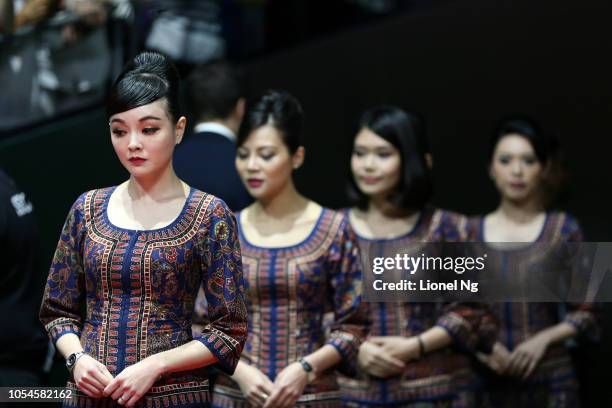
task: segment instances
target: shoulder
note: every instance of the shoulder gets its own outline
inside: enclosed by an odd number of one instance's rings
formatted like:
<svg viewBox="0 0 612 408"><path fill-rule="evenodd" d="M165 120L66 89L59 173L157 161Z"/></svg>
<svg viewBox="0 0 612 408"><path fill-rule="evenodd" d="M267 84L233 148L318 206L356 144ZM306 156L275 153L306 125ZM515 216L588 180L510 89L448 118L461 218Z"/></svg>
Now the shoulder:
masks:
<svg viewBox="0 0 612 408"><path fill-rule="evenodd" d="M446 238L451 240L456 239L463 239L467 237L468 220L467 216L454 211L440 208L430 207L431 208L424 210L430 213L432 228L435 229L440 229L443 231Z"/></svg>
<svg viewBox="0 0 612 408"><path fill-rule="evenodd" d="M559 236L563 240L567 240L571 241L576 240L582 240L582 231L579 222L574 216L564 211L551 211L547 213L547 230L551 233Z"/></svg>

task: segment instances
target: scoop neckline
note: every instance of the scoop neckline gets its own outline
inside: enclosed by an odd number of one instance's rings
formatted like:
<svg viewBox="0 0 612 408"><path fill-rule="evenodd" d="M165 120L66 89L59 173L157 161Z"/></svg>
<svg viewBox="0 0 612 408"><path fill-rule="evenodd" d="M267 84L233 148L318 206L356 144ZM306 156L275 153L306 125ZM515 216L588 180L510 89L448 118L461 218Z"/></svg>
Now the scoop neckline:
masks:
<svg viewBox="0 0 612 408"><path fill-rule="evenodd" d="M385 238L367 238L361 235L353 228L355 235L361 240L372 243L382 243L404 239L408 238L412 236L417 232L420 227L425 215L427 209L423 208L424 209L420 210L416 221L410 230L395 237ZM352 208L348 206L347 211L347 215L348 222L352 225L350 215Z"/></svg>
<svg viewBox="0 0 612 408"><path fill-rule="evenodd" d="M173 228L177 224L179 223L183 216L192 198L195 189L189 185L189 192L178 215L167 225L159 228L151 229L132 229L121 227L117 225L110 221L108 214L108 206L112 195L116 190L117 186L113 186L108 191L104 201L103 212L104 219L107 224L114 229L126 232L135 233L141 232L142 233L151 233L158 232Z"/></svg>
<svg viewBox="0 0 612 408"><path fill-rule="evenodd" d="M486 215L483 215L480 219L480 232L479 237L481 242L485 244L486 246L497 250L506 251L520 251L531 248L536 244L540 242L543 236L547 226L549 222L550 212L546 210L544 221L537 236L534 240L526 242L523 246L513 249L501 249L491 245L492 241L490 242L486 241L485 230L485 221ZM520 243L518 242L506 242L509 243Z"/></svg>
<svg viewBox="0 0 612 408"><path fill-rule="evenodd" d="M240 238L246 245L257 249L274 251L285 250L289 250L297 248L309 242L316 233L322 221L327 210L325 207L321 207L320 215L319 213L317 220L309 233L303 240L295 244L288 246L264 246L256 245L249 241L243 231L242 224L242 211L236 214L238 226L239 226L238 230Z"/></svg>

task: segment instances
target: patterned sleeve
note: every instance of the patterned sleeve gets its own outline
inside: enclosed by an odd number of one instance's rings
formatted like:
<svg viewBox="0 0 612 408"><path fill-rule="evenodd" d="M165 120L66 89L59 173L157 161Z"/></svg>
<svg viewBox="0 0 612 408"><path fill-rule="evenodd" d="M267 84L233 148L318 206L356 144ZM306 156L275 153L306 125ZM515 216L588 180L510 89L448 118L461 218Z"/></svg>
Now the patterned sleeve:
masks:
<svg viewBox="0 0 612 408"><path fill-rule="evenodd" d="M489 354L498 336L498 327L497 322L488 305L478 302L451 302L444 306L436 325L446 330L453 340L453 344L457 349L468 352L482 351ZM475 239L474 221L460 214L447 211L443 211L441 226L443 233L443 241L448 242L463 242Z"/></svg>
<svg viewBox="0 0 612 408"><path fill-rule="evenodd" d="M85 277L82 260L82 245L86 230L85 222L83 214L83 206L85 194L82 194L73 205L64 224L51 265L39 315L40 319L54 344L63 334L73 333L80 337L82 326L82 309L85 297Z"/></svg>
<svg viewBox="0 0 612 408"><path fill-rule="evenodd" d="M244 299L244 287L240 248L235 217L223 201L215 198L211 203L208 227L203 238L204 242L201 253L201 262L204 292L206 296L208 323L204 327L200 335L193 337L208 348L218 360L217 366L229 375L233 374L240 357L247 335L247 314Z"/></svg>
<svg viewBox="0 0 612 408"><path fill-rule="evenodd" d="M328 258L330 293L331 303L334 308L334 319L331 325L327 343L335 347L341 355L344 363L355 359L360 345L367 333L368 316L366 304L361 302L362 292L362 281L360 259L357 237L352 230L346 218L341 221L340 229L329 251Z"/></svg>
<svg viewBox="0 0 612 408"><path fill-rule="evenodd" d="M440 327L446 330L452 338L454 346L461 351L472 353L476 351L490 352L497 338L498 328L496 321L488 306L482 303L476 303L459 302L455 303L450 303L445 306L443 312L437 321L436 326Z"/></svg>
<svg viewBox="0 0 612 408"><path fill-rule="evenodd" d="M574 326L577 332L577 338L581 340L586 340L595 342L599 340L600 336L600 327L598 323L597 310L594 305L584 303L580 304L576 303L571 303L567 305L568 312L565 316L564 321ZM578 243L583 241L584 237L578 221L574 218L564 213L565 219L561 233L562 236L566 237L567 242L572 243Z"/></svg>

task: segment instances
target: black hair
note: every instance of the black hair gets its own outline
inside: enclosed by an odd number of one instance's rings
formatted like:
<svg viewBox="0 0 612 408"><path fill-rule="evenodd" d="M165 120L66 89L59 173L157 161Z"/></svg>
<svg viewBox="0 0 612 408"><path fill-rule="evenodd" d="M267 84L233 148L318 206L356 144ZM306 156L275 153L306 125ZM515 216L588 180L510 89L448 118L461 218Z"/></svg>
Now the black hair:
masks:
<svg viewBox="0 0 612 408"><path fill-rule="evenodd" d="M248 109L237 137L237 143L239 147L245 142L251 132L260 127L266 125L270 125L276 128L281 133L282 139L291 154L295 153L300 146L303 146L303 111L301 106L297 99L287 92L275 90L268 90L255 100L252 106Z"/></svg>
<svg viewBox="0 0 612 408"><path fill-rule="evenodd" d="M513 134L518 134L527 139L533 148L537 158L542 165L546 165L550 158L554 158L559 152L559 144L557 139L551 135L544 132L535 120L529 117L522 115L504 117L500 120L496 128L489 141L488 152L489 161L492 161L495 150L500 140L506 136Z"/></svg>
<svg viewBox="0 0 612 408"><path fill-rule="evenodd" d="M490 138L488 149L488 160L490 165L492 163L496 147L501 140L506 136L514 134L519 135L524 138L529 142L533 149L537 159L544 168L541 196L542 202L545 206L551 205L562 191L566 180L566 174L563 167L563 163L560 145L558 140L553 134L544 132L537 122L533 119L525 115L511 115L501 119Z"/></svg>
<svg viewBox="0 0 612 408"><path fill-rule="evenodd" d="M238 72L227 63L223 62L217 62L196 67L187 79L185 93L189 108L193 113L196 120L198 121L218 119L226 119L234 110L239 99L244 96L244 92L241 77Z"/></svg>
<svg viewBox="0 0 612 408"><path fill-rule="evenodd" d="M399 150L401 162L400 179L396 188L388 197L389 202L403 209L420 210L427 204L433 194L433 186L431 170L428 165L426 156L429 152L429 145L425 133L425 127L423 119L415 113L411 113L394 106L383 105L370 109L363 114L359 122L359 129L368 129L391 144ZM347 190L351 203L362 209L367 209L369 198L360 191L351 174ZM357 134L356 132L353 141Z"/></svg>
<svg viewBox="0 0 612 408"><path fill-rule="evenodd" d="M170 60L161 54L154 52L142 52L125 65L123 70L114 83L110 91L107 103L107 117L151 103L163 98L167 100L166 107L171 120L175 122L182 116L179 100L180 80L178 72Z"/></svg>

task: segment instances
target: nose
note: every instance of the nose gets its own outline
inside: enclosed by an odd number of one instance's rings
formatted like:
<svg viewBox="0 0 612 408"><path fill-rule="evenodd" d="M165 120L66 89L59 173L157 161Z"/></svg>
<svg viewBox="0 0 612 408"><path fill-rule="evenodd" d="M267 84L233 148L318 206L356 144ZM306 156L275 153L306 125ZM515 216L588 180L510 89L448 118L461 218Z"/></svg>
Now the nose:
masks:
<svg viewBox="0 0 612 408"><path fill-rule="evenodd" d="M517 175L521 175L523 171L523 167L520 161L516 160L518 161L514 161L512 165L512 174Z"/></svg>
<svg viewBox="0 0 612 408"><path fill-rule="evenodd" d="M142 149L142 144L139 136L137 132L130 132L128 148L131 151L136 151Z"/></svg>
<svg viewBox="0 0 612 408"><path fill-rule="evenodd" d="M256 155L252 154L253 155L249 155L247 159L247 170L250 171L254 171L258 170L258 163Z"/></svg>
<svg viewBox="0 0 612 408"><path fill-rule="evenodd" d="M365 170L373 170L375 167L375 159L372 154L367 154L364 158L364 166Z"/></svg>

